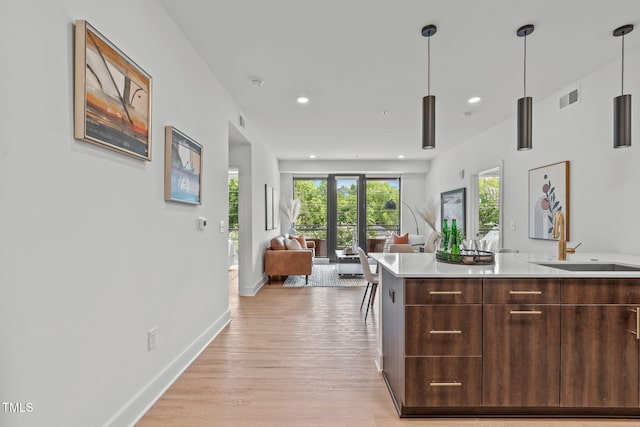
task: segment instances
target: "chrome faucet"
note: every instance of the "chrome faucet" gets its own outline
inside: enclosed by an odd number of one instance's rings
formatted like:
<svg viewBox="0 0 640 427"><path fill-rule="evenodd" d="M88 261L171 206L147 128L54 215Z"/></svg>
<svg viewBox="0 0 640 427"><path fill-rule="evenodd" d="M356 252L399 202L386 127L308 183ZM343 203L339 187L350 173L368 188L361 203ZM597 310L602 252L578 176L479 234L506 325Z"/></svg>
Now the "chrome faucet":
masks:
<svg viewBox="0 0 640 427"><path fill-rule="evenodd" d="M576 249L582 243L579 243L576 247L572 248L567 248L566 239L566 226L565 219L564 215L562 211L557 211L554 216L553 227L553 237L558 239L558 259L563 261L566 260L567 253L575 253Z"/></svg>

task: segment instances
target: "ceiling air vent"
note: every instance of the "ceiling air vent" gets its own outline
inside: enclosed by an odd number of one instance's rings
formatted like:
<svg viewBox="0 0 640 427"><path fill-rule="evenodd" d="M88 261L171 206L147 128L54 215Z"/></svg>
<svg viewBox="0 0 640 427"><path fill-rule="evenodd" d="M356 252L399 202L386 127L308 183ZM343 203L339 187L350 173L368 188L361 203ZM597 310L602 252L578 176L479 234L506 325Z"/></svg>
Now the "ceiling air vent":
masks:
<svg viewBox="0 0 640 427"><path fill-rule="evenodd" d="M580 94L579 89L575 89L573 90L567 94L560 97L559 102L559 108L562 109L580 101Z"/></svg>

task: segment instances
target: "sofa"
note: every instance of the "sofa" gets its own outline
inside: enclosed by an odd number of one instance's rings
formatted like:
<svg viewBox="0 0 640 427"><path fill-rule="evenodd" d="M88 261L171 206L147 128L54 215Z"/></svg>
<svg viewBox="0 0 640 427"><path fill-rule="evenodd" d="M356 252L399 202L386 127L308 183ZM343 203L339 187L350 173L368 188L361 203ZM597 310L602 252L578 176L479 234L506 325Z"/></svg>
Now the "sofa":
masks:
<svg viewBox="0 0 640 427"><path fill-rule="evenodd" d="M312 241L308 241L302 236L279 235L271 239L269 246L265 249L264 262L264 267L265 273L268 277L268 282L270 285L272 276L305 275L305 283L308 283L308 276L312 273L313 261L315 254L315 243Z"/></svg>

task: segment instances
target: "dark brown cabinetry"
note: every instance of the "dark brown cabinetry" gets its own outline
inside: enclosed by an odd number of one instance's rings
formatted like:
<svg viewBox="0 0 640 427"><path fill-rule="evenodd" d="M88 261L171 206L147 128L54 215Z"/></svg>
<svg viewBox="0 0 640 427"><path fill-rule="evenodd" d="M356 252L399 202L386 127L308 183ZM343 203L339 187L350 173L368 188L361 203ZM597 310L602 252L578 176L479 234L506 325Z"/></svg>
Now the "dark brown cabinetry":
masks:
<svg viewBox="0 0 640 427"><path fill-rule="evenodd" d="M560 278L445 278L405 279L396 277L383 270L382 281L383 374L401 416L425 415L611 415L640 416L640 279Z"/></svg>
<svg viewBox="0 0 640 427"><path fill-rule="evenodd" d="M396 351L383 349L383 360L385 377L393 393L396 406L402 415L410 414L418 408L471 407L481 405L482 333L482 279L451 279L441 280L407 279L403 281L390 275L386 276L383 270L383 282L388 284L388 295L383 294L383 318L402 327L401 339L393 343L399 346ZM384 339L385 328L383 319L383 346L394 339Z"/></svg>
<svg viewBox="0 0 640 427"><path fill-rule="evenodd" d="M559 406L560 323L560 281L553 279L485 279L484 301L483 392L483 406L514 406L518 407L539 406Z"/></svg>
<svg viewBox="0 0 640 427"><path fill-rule="evenodd" d="M640 306L640 279L566 279L563 284L561 354L561 369L562 375L560 400L562 407L579 407L636 408L640 405L639 386L639 340L640 314L637 310Z"/></svg>

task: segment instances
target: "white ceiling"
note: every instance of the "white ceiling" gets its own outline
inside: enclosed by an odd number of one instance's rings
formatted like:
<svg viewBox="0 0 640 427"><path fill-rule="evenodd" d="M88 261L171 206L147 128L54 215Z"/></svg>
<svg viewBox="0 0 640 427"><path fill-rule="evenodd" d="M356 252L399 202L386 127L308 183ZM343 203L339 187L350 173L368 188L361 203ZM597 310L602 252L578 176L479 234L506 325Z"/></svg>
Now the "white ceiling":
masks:
<svg viewBox="0 0 640 427"><path fill-rule="evenodd" d="M626 52L640 46L640 0L323 0L160 0L236 102L246 118L281 159L306 159L313 153L320 159L394 159L402 153L409 159L428 159L488 128L515 115L517 99L523 96L523 39L516 36L516 29L525 24L535 24L535 32L527 38L527 95L533 96L534 102L564 89L584 76L612 61L621 60L621 39L612 36L613 29L628 23L636 25L636 30L625 37ZM420 35L421 28L427 24L436 24L439 30L431 39L431 93L437 97L436 131L437 149L421 150L421 102L427 91L427 39ZM300 94L310 97L309 105L299 106L295 100ZM472 95L482 96L482 102L471 107L466 101ZM619 94L620 81L611 81L612 97ZM625 70L625 78L637 78L639 70ZM262 87L253 87L250 82L254 78L263 79Z"/></svg>

